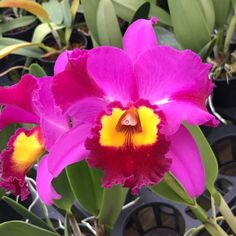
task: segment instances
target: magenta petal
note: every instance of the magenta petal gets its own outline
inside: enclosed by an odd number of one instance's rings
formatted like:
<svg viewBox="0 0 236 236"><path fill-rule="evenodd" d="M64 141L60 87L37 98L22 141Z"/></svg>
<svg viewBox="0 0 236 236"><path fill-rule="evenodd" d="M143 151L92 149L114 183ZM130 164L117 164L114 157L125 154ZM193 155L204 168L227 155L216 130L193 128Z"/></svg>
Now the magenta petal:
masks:
<svg viewBox="0 0 236 236"><path fill-rule="evenodd" d="M75 103L69 108L67 112L70 116L71 117L73 122L73 126L76 126L82 123L89 123L94 124L96 121L100 113L104 111L106 109L107 103L105 100L98 98L94 97L90 97L85 99L80 100L76 103Z"/></svg>
<svg viewBox="0 0 236 236"><path fill-rule="evenodd" d="M87 70L87 61L88 55L86 50L73 50L70 55L69 62L66 67L64 71L58 74L56 74L53 80L52 88L55 100L56 100L56 104L63 108L64 111L73 103L81 99L92 96L102 97L103 93L102 91L89 76Z"/></svg>
<svg viewBox="0 0 236 236"><path fill-rule="evenodd" d="M52 186L53 175L48 171L48 165L47 167L48 161L48 156L44 156L40 161L37 170L36 185L37 191L40 197L45 204L50 205L53 203L53 199L60 199L61 197L60 195L56 193L56 192Z"/></svg>
<svg viewBox="0 0 236 236"><path fill-rule="evenodd" d="M137 79L137 84L140 98L144 98L154 103L158 102L164 99L176 99L187 98L189 102L198 100L198 104L203 105L206 99L210 94L213 87L213 83L208 78L209 71L211 67L209 64L203 63L200 57L196 54L189 50L179 51L168 46L157 46L154 48L149 50L140 56L135 65L134 68Z"/></svg>
<svg viewBox="0 0 236 236"><path fill-rule="evenodd" d="M72 51L66 50L62 53L61 53L55 62L54 69L54 75L55 75L65 70L66 67L68 62L69 57Z"/></svg>
<svg viewBox="0 0 236 236"><path fill-rule="evenodd" d="M137 92L135 78L133 72L133 66L131 61L127 54L120 49L112 47L106 46L101 46L90 51L87 64L88 66L88 71L91 76L97 84L97 85L103 89L109 99L127 102L131 100L137 100Z"/></svg>
<svg viewBox="0 0 236 236"><path fill-rule="evenodd" d="M157 40L155 32L153 28L152 24L157 22L156 18L153 18L150 20L141 19L136 21L130 25L124 35L123 40L123 47L124 49L132 60L134 62L138 57L140 55L147 50L153 47L157 46Z"/></svg>
<svg viewBox="0 0 236 236"><path fill-rule="evenodd" d="M183 121L187 121L188 124L193 125L207 125L215 127L219 124L219 121L212 115L206 110L204 106L200 106L197 104L192 102L192 103L186 100L187 101L175 101L173 100L166 103L158 106L163 112L165 114L167 125L162 127L162 132L170 135L176 132L182 123Z"/></svg>
<svg viewBox="0 0 236 236"><path fill-rule="evenodd" d="M170 138L171 143L170 144L169 151L167 154L168 157L172 158L172 163L170 171L184 187L188 193L190 197L196 197L200 195L204 192L205 188L205 172L203 164L200 153L196 144L194 140L191 135L184 126L181 126L179 130L172 136Z"/></svg>
<svg viewBox="0 0 236 236"><path fill-rule="evenodd" d="M59 137L67 131L69 130L69 123L67 115L62 114L62 113L61 109L57 106L56 105L51 91L52 77L50 77L46 76L46 77L40 79L39 82L39 87L35 92L33 99L34 105L36 112L40 118L40 126L43 131L46 143L46 147L48 151L49 150Z"/></svg>
<svg viewBox="0 0 236 236"><path fill-rule="evenodd" d="M24 75L18 83L9 87L0 87L0 104L13 105L21 108L27 111L32 112L33 112L32 103L32 96L34 92L34 91L37 87L37 79L31 75Z"/></svg>
<svg viewBox="0 0 236 236"><path fill-rule="evenodd" d="M28 112L24 110L19 107L11 106L12 105L8 105L4 107L0 114L0 130L4 128L6 126L15 123L33 123L38 124L39 122L39 118L35 115L30 112Z"/></svg>
<svg viewBox="0 0 236 236"><path fill-rule="evenodd" d="M49 161L48 164L48 168L51 173L54 177L57 177L62 171L65 167L76 162L80 161L86 157L87 151L85 148L84 144L85 140L88 136L91 128L91 125L82 125L72 129L63 135L61 137L55 144L51 149L49 154L48 157Z"/></svg>

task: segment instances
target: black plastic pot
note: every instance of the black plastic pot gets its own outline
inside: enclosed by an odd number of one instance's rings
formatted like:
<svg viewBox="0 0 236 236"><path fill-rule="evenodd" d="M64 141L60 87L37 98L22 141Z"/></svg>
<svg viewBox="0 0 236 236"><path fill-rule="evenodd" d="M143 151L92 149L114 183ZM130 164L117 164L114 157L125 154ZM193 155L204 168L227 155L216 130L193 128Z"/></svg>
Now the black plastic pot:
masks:
<svg viewBox="0 0 236 236"><path fill-rule="evenodd" d="M29 41L29 43L32 39L33 34L34 30L39 23L39 21L37 18L33 23L21 29L21 30L9 32L4 33L3 36L6 37L15 38L20 40ZM8 9L3 12L4 15L14 15L11 9Z"/></svg>
<svg viewBox="0 0 236 236"><path fill-rule="evenodd" d="M42 58L38 59L39 64L41 65L47 74L48 75L53 75L54 71L54 67L55 61L49 60L45 58ZM74 31L71 36L70 42L73 43L79 43L83 45L83 48L87 48L87 44L88 42L86 37L81 32L75 31ZM53 35L48 35L43 42L44 43L48 46L51 46L56 44L55 39L51 36Z"/></svg>
<svg viewBox="0 0 236 236"><path fill-rule="evenodd" d="M236 122L236 76L234 76L230 78L229 83L227 83L226 79L220 79L214 80L215 86L214 90L213 91L213 104L217 112L222 115L225 119L231 120L232 122Z"/></svg>

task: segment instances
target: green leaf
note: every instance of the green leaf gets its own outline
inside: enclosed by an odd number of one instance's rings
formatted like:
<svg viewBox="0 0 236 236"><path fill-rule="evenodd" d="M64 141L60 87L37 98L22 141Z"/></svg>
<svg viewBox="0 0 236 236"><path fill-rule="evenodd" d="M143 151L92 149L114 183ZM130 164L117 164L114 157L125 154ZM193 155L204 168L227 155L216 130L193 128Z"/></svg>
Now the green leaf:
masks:
<svg viewBox="0 0 236 236"><path fill-rule="evenodd" d="M34 63L30 65L29 70L29 74L30 74L38 78L42 78L42 77L46 76L46 73L41 66L36 63Z"/></svg>
<svg viewBox="0 0 236 236"><path fill-rule="evenodd" d="M202 59L203 60L205 60L212 52L217 40L216 38L213 38L210 42L205 45L198 53L199 55Z"/></svg>
<svg viewBox="0 0 236 236"><path fill-rule="evenodd" d="M69 213L71 213L71 208L75 200L74 195L69 184L68 180L65 169L60 175L59 177L54 180L54 184L56 191L63 197L59 200L55 200L54 203L56 206L64 210Z"/></svg>
<svg viewBox="0 0 236 236"><path fill-rule="evenodd" d="M51 33L51 30L48 24L49 23L43 23L39 25L38 25L35 30L33 34L32 41L32 42L37 43L38 43L42 42L47 35ZM51 27L55 30L61 29L65 27L64 25L57 25L54 23L50 23Z"/></svg>
<svg viewBox="0 0 236 236"><path fill-rule="evenodd" d="M19 28L27 26L33 23L36 19L36 17L32 16L23 16L6 22L0 23L0 34L2 34L16 29Z"/></svg>
<svg viewBox="0 0 236 236"><path fill-rule="evenodd" d="M206 20L207 25L210 33L214 31L213 30L215 25L215 15L214 6L212 0L200 0L199 3L202 9L204 16Z"/></svg>
<svg viewBox="0 0 236 236"><path fill-rule="evenodd" d="M81 0L82 5L83 7L85 19L89 29L90 30L93 37L98 44L99 42L99 41L97 29L97 18L95 16L97 15L97 11L98 7L100 1L98 0Z"/></svg>
<svg viewBox="0 0 236 236"><path fill-rule="evenodd" d="M72 23L72 12L70 6L69 0L63 0L59 3L61 4L61 8L63 13L63 24L68 27L70 27Z"/></svg>
<svg viewBox="0 0 236 236"><path fill-rule="evenodd" d="M75 197L76 197L81 206L91 214L96 215L98 215L100 209L102 198L103 193L103 189L101 185L102 172L98 170L89 168L86 162L82 161L81 162L68 166L66 170L68 178L70 185Z"/></svg>
<svg viewBox="0 0 236 236"><path fill-rule="evenodd" d="M20 221L10 221L0 224L0 235L9 236L20 236L18 235L27 236L59 236L59 234L51 232L33 225Z"/></svg>
<svg viewBox="0 0 236 236"><path fill-rule="evenodd" d="M58 25L60 25L63 21L63 12L61 6L61 5L58 0L51 0L47 2L43 2L42 5L43 7L47 12L50 20Z"/></svg>
<svg viewBox="0 0 236 236"><path fill-rule="evenodd" d="M199 3L199 0L178 0L180 1L172 0L168 0L168 3L170 10L171 19L174 30L176 37L179 42L184 48L188 48L193 50L197 52L205 45L210 41L211 35L207 25L206 20L202 11L202 9Z"/></svg>
<svg viewBox="0 0 236 236"><path fill-rule="evenodd" d="M236 15L236 0L232 0L232 4L234 11L234 15Z"/></svg>
<svg viewBox="0 0 236 236"><path fill-rule="evenodd" d="M112 0L113 5L116 13L119 17L128 22L131 23L133 20L136 12L140 12L140 9L144 9L142 8L148 3L143 0ZM148 4L148 8L150 6L149 2Z"/></svg>
<svg viewBox="0 0 236 236"><path fill-rule="evenodd" d="M3 200L9 205L18 213L27 219L29 219L31 223L35 225L51 231L53 230L50 226L45 223L47 222L45 222L38 217L38 216L31 212L20 204L15 201L11 199L6 196L5 196L1 199Z"/></svg>
<svg viewBox="0 0 236 236"><path fill-rule="evenodd" d="M156 16L158 20L158 22L159 22L165 25L170 26L172 25L171 21L171 17L170 17L169 13L168 13L160 7L156 5L151 3L151 6L149 16L150 17Z"/></svg>
<svg viewBox="0 0 236 236"><path fill-rule="evenodd" d="M171 173L167 173L162 181L155 186L150 186L149 188L155 193L163 197L175 202L189 205L193 205L195 204L194 200L190 198L184 188L176 179Z"/></svg>
<svg viewBox="0 0 236 236"><path fill-rule="evenodd" d="M175 35L171 32L164 28L159 26L155 26L157 27L154 27L155 32L157 36L158 42L161 45L169 45L177 49L181 49L181 47L177 41Z"/></svg>
<svg viewBox="0 0 236 236"><path fill-rule="evenodd" d="M111 0L100 0L97 11L97 16L96 14L97 22L97 29L99 41L101 45L107 45L121 47L122 43L122 36L118 22L114 8L112 4Z"/></svg>
<svg viewBox="0 0 236 236"><path fill-rule="evenodd" d="M132 23L133 22L139 19L147 19L149 14L150 8L150 4L149 2L145 2L145 3L141 5L135 13L132 19Z"/></svg>
<svg viewBox="0 0 236 236"><path fill-rule="evenodd" d="M207 188L211 193L215 192L214 184L218 175L218 165L217 160L207 140L203 134L201 130L198 126L192 126L185 124L185 126L190 132L194 138L196 142L201 153L201 156L204 164L206 175L206 184Z"/></svg>
<svg viewBox="0 0 236 236"><path fill-rule="evenodd" d="M223 28L226 23L230 13L231 9L232 9L231 0L213 0L213 2L215 13L215 24L218 29L219 29Z"/></svg>
<svg viewBox="0 0 236 236"><path fill-rule="evenodd" d="M16 53L18 49L20 49L28 47L37 47L39 46L38 43L31 43L27 42L24 42L20 43L13 45L6 46L0 49L0 59L1 59L10 54L14 52Z"/></svg>
<svg viewBox="0 0 236 236"><path fill-rule="evenodd" d="M3 7L3 8L14 7L23 9L37 16L42 18L47 21L48 19L48 15L47 13L40 4L31 0L3 0L1 1L0 2L0 8Z"/></svg>
<svg viewBox="0 0 236 236"><path fill-rule="evenodd" d="M16 125L12 125L5 127L0 133L0 141L1 139L0 146L0 152L5 148L6 148L8 142L11 136L15 133L16 127Z"/></svg>
<svg viewBox="0 0 236 236"><path fill-rule="evenodd" d="M110 189L105 189L104 191L102 203L100 212L98 216L98 220L101 224L106 226L108 229L112 229L120 213L125 201L127 193L128 193L128 189L123 188L120 186L116 185Z"/></svg>
<svg viewBox="0 0 236 236"><path fill-rule="evenodd" d="M19 40L18 39L3 37L5 38L0 38L0 50L3 50L1 56L7 55L7 54L11 53L25 56L35 58L40 58L43 53L43 51L37 47L31 47L30 44L32 45L32 44L25 41ZM25 47L22 46L27 46L27 48ZM22 47L24 48L21 48ZM14 51L15 50L17 51Z"/></svg>

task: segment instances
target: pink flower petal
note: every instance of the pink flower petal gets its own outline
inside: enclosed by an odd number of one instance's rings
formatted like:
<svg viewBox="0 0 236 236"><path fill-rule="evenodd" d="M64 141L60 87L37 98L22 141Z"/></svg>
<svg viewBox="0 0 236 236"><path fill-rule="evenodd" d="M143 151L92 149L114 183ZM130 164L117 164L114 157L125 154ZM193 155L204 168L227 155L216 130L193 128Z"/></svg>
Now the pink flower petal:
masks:
<svg viewBox="0 0 236 236"><path fill-rule="evenodd" d="M40 79L39 82L39 87L35 92L33 99L35 110L35 111L38 115L40 118L40 125L45 137L47 150L49 150L59 137L67 131L69 130L69 123L67 115L63 114L62 113L61 109L57 106L56 105L51 91L52 77L46 77L48 76L45 77Z"/></svg>
<svg viewBox="0 0 236 236"><path fill-rule="evenodd" d="M52 147L48 156L49 161L48 164L48 168L51 174L55 177L57 177L62 171L65 167L76 162L80 161L86 157L87 151L84 146L84 142L85 140L88 136L91 128L91 125L86 124L82 125L72 129L60 137L53 147Z"/></svg>
<svg viewBox="0 0 236 236"><path fill-rule="evenodd" d="M106 107L107 103L102 99L94 97L90 97L83 99L78 101L78 102L73 104L68 110L67 112L70 116L72 119L73 126L76 126L82 123L89 123L94 124L100 113L106 109Z"/></svg>
<svg viewBox="0 0 236 236"><path fill-rule="evenodd" d="M169 157L172 159L172 164L170 170L177 179L184 187L188 193L190 197L196 197L200 195L204 192L205 188L205 172L202 160L201 159L200 153L196 144L194 140L190 134L184 126L181 126L179 130L172 136L170 138L171 143L167 155Z"/></svg>
<svg viewBox="0 0 236 236"><path fill-rule="evenodd" d="M134 62L138 57L140 55L147 50L153 47L157 46L157 38L152 25L157 23L157 22L156 18L153 18L150 20L141 19L136 21L130 25L124 35L123 40L123 47L125 51L129 56L132 60Z"/></svg>
<svg viewBox="0 0 236 236"><path fill-rule="evenodd" d="M55 62L54 69L54 75L59 74L59 73L64 71L67 65L69 57L72 51L70 50L65 50L65 51L61 53Z"/></svg>
<svg viewBox="0 0 236 236"><path fill-rule="evenodd" d="M207 125L215 127L219 124L219 121L205 109L204 105L202 106L197 105L199 104L194 103L193 99L189 102L186 98L186 100L183 99L179 101L177 100L172 100L167 103L158 106L163 112L165 114L167 125L163 127L162 132L170 135L171 134L175 133L178 129L183 121L187 121L188 124L193 125Z"/></svg>
<svg viewBox="0 0 236 236"><path fill-rule="evenodd" d="M37 191L40 197L45 204L50 205L53 203L53 199L60 199L61 197L60 195L56 193L56 192L52 186L53 175L48 171L48 156L44 156L40 161L37 170L36 185Z"/></svg>
<svg viewBox="0 0 236 236"><path fill-rule="evenodd" d="M170 132L176 131L184 119L191 124L207 124L215 126L217 122L214 117L207 112L205 106L205 101L212 91L213 83L208 78L210 67L210 65L202 62L199 56L189 50L179 51L167 46L157 46L157 47L146 52L140 56L135 65L135 72L137 79L137 84L140 98L144 98L158 105L166 114Z"/></svg>
<svg viewBox="0 0 236 236"><path fill-rule="evenodd" d="M9 87L0 87L0 104L13 105L21 108L29 112L33 112L32 101L31 101L34 90L37 88L37 79L31 75L24 75L18 83Z"/></svg>
<svg viewBox="0 0 236 236"><path fill-rule="evenodd" d="M59 195L55 191L52 186L52 182L53 178L57 177L62 172L65 167L76 162L80 161L86 157L87 151L84 146L84 142L87 137L91 127L90 125L82 125L69 131L62 136L55 144L51 149L48 155L43 158L40 162L37 172L37 176L36 180L37 184L37 190L41 199L47 204L51 206L53 199L59 199Z"/></svg>
<svg viewBox="0 0 236 236"><path fill-rule="evenodd" d="M102 97L103 93L102 91L89 76L87 70L87 60L88 56L86 50L74 50L70 55L69 62L67 65L65 70L54 77L52 87L53 93L57 104L65 110L73 103L88 96L93 96Z"/></svg>
<svg viewBox="0 0 236 236"><path fill-rule="evenodd" d="M136 63L134 68L137 79L137 84L140 98L144 98L150 100L150 102L155 103L164 99L187 97L189 102L197 99L199 104L203 105L206 99L210 94L213 87L213 83L208 78L210 67L210 65L202 62L200 57L196 54L189 50L179 51L168 46L158 46L149 50L140 56Z"/></svg>
<svg viewBox="0 0 236 236"><path fill-rule="evenodd" d="M0 114L0 130L4 128L6 126L15 123L33 123L38 124L39 122L39 118L35 115L30 112L28 112L23 109L22 108L9 105L8 105L4 107Z"/></svg>
<svg viewBox="0 0 236 236"><path fill-rule="evenodd" d="M127 102L131 100L137 100L137 91L135 82L135 78L133 72L133 66L131 61L127 54L118 48L106 46L101 46L90 51L88 61L87 63L88 67L88 72L100 88L102 88L106 94L109 99Z"/></svg>

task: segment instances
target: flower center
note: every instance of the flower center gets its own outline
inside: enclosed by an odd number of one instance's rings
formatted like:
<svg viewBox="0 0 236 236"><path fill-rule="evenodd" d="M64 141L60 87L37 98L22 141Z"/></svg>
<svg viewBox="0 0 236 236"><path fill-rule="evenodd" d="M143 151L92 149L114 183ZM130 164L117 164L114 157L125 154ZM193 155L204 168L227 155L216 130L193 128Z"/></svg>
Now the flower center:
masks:
<svg viewBox="0 0 236 236"><path fill-rule="evenodd" d="M119 108L113 108L111 115L104 115L101 120L102 127L100 131L100 144L107 147L126 148L136 148L142 146L154 144L158 139L158 125L160 122L160 117L150 108L145 106L141 106L137 108L134 106L126 110Z"/></svg>

